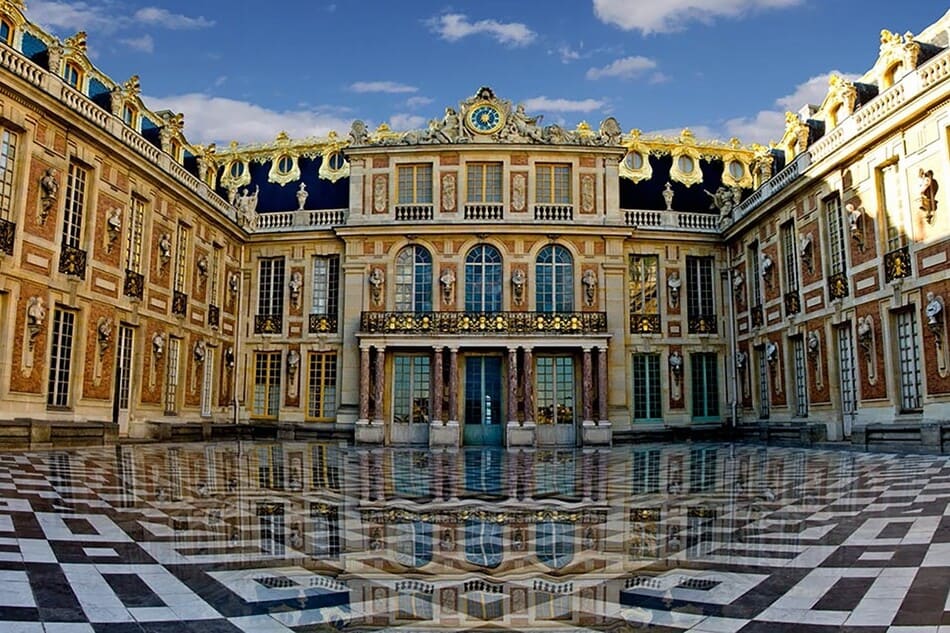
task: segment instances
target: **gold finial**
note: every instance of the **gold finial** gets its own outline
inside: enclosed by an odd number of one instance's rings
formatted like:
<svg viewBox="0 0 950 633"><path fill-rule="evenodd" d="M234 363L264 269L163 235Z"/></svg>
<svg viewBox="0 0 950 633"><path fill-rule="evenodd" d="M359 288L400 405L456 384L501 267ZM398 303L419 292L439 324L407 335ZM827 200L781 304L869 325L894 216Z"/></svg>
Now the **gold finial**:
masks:
<svg viewBox="0 0 950 633"><path fill-rule="evenodd" d="M286 131L281 130L276 137L276 143L284 143L289 142L290 138Z"/></svg>
<svg viewBox="0 0 950 633"><path fill-rule="evenodd" d="M695 144L695 137L692 131L688 128L684 128L680 135L680 141L685 144Z"/></svg>
<svg viewBox="0 0 950 633"><path fill-rule="evenodd" d="M75 34L64 41L65 45L70 49L77 50L83 53L87 52L87 35L85 31L80 31Z"/></svg>

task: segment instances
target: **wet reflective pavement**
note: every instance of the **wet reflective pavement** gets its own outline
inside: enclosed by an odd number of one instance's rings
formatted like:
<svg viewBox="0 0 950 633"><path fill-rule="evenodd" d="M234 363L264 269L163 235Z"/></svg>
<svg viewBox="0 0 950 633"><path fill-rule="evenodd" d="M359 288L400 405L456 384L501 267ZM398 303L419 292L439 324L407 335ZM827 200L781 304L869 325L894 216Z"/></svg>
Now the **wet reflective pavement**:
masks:
<svg viewBox="0 0 950 633"><path fill-rule="evenodd" d="M610 450L450 451L367 449L324 443L232 443L129 446L43 453L0 454L0 631L64 633L362 631L470 630L763 632L768 631L950 631L950 563L950 461L945 457L888 455L709 444L620 446Z"/></svg>

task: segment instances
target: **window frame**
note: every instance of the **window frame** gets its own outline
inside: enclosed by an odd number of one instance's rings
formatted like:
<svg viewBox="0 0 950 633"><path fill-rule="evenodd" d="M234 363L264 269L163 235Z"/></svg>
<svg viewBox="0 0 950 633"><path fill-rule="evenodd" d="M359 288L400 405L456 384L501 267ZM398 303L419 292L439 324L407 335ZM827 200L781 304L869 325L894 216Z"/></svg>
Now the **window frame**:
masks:
<svg viewBox="0 0 950 633"><path fill-rule="evenodd" d="M408 163L397 165L397 205L433 205L433 163Z"/></svg>
<svg viewBox="0 0 950 633"><path fill-rule="evenodd" d="M504 202L504 164L499 161L486 161L484 162L472 162L466 163L466 202L474 204L499 204ZM494 194L497 185L497 196Z"/></svg>
<svg viewBox="0 0 950 633"><path fill-rule="evenodd" d="M573 184L572 180L573 172L571 163L536 163L535 168L535 203L542 205L573 205Z"/></svg>
<svg viewBox="0 0 950 633"><path fill-rule="evenodd" d="M433 311L432 288L432 272L433 268L431 253L421 245L415 244L407 246L400 250L395 259L394 309L398 311L415 312L429 312Z"/></svg>
<svg viewBox="0 0 950 633"><path fill-rule="evenodd" d="M709 317L717 318L714 280L714 256L686 256L687 286L687 314L689 318Z"/></svg>
<svg viewBox="0 0 950 633"><path fill-rule="evenodd" d="M254 373L250 413L251 419L277 419L281 405L281 381L282 351L271 351L263 352L259 351L254 353Z"/></svg>
<svg viewBox="0 0 950 633"><path fill-rule="evenodd" d="M633 406L632 411L634 423L654 423L661 422L663 413L662 390L660 371L660 353L633 353L631 362L632 398ZM638 376L644 377L638 386ZM645 415L637 415L641 410Z"/></svg>
<svg viewBox="0 0 950 633"><path fill-rule="evenodd" d="M6 127L0 127L0 220L12 222L16 219L17 183L16 171L18 147L20 138L17 132Z"/></svg>
<svg viewBox="0 0 950 633"><path fill-rule="evenodd" d="M487 313L502 311L504 298L503 265L503 258L500 250L491 244L481 243L472 247L465 256L465 311ZM492 261L489 256L498 258Z"/></svg>
<svg viewBox="0 0 950 633"><path fill-rule="evenodd" d="M311 351L308 355L307 421L335 422L337 409L338 356L336 351L329 351L325 352Z"/></svg>
<svg viewBox="0 0 950 633"><path fill-rule="evenodd" d="M574 312L574 258L570 251L561 244L549 244L540 249L535 259L535 310L539 312L551 313L564 312Z"/></svg>
<svg viewBox="0 0 950 633"><path fill-rule="evenodd" d="M285 256L279 256L275 257L260 257L258 263L258 296L257 315L266 316L283 316L285 273Z"/></svg>
<svg viewBox="0 0 950 633"><path fill-rule="evenodd" d="M75 160L70 160L68 170L62 229L62 246L81 250L83 236L83 225L89 194L89 181L90 169Z"/></svg>
<svg viewBox="0 0 950 633"><path fill-rule="evenodd" d="M76 313L56 306L53 311L52 328L52 333L50 345L50 357L47 387L47 407L53 409L68 409L71 405L70 399L71 393L71 373L76 334Z"/></svg>

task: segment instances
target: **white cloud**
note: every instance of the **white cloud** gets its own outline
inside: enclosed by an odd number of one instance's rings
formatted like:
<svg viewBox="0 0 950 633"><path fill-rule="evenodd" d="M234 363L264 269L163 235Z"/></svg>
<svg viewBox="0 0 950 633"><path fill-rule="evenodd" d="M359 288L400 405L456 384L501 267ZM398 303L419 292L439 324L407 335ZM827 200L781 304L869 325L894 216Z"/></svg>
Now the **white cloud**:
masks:
<svg viewBox="0 0 950 633"><path fill-rule="evenodd" d="M566 45L558 47L557 51L560 57L562 63L566 64L581 58L580 52Z"/></svg>
<svg viewBox="0 0 950 633"><path fill-rule="evenodd" d="M657 84L670 82L672 78L668 75L659 71L652 74L649 79L649 84Z"/></svg>
<svg viewBox="0 0 950 633"><path fill-rule="evenodd" d="M470 35L483 34L490 36L500 43L513 46L524 46L531 43L536 37L536 33L524 24L515 22L504 23L493 20L480 20L476 22L470 22L465 14L445 14L428 20L428 26L442 38L451 42L457 41Z"/></svg>
<svg viewBox="0 0 950 633"><path fill-rule="evenodd" d="M137 38L130 38L122 39L119 41L134 50L146 53L150 53L154 52L154 41L151 35L147 34Z"/></svg>
<svg viewBox="0 0 950 633"><path fill-rule="evenodd" d="M625 0L593 0L593 6L596 17L605 23L617 26L624 30L637 30L646 35L652 33L666 33L684 29L689 22L711 23L716 17L739 17L752 11L784 8L800 4L805 0L673 0L651 1Z"/></svg>
<svg viewBox="0 0 950 633"><path fill-rule="evenodd" d="M654 60L641 56L631 56L615 60L606 66L599 68L590 68L586 74L587 79L595 80L606 77L627 78L632 78L640 75L649 70L656 68L657 64Z"/></svg>
<svg viewBox="0 0 950 633"><path fill-rule="evenodd" d="M359 93L412 93L418 90L416 87L391 81L359 81L349 85L349 90Z"/></svg>
<svg viewBox="0 0 950 633"><path fill-rule="evenodd" d="M836 71L831 71L810 78L796 87L793 92L777 99L774 103L781 109L771 110L763 110L750 117L739 117L727 120L725 124L725 132L730 136L735 136L746 142L766 143L781 138L785 128L785 111L797 112L806 104L819 106L827 94L829 78L832 74L837 74L852 82L861 75Z"/></svg>
<svg viewBox="0 0 950 633"><path fill-rule="evenodd" d="M414 96L408 98L405 103L406 107L412 109L423 107L432 103L434 101L431 98L422 96Z"/></svg>
<svg viewBox="0 0 950 633"><path fill-rule="evenodd" d="M324 135L332 129L344 136L352 121L317 109L275 111L249 102L197 93L162 97L145 97L145 101L152 110L166 109L185 113L186 135L191 142L200 143L216 142L223 145L235 139L243 143L272 141L280 131L285 131L293 138Z"/></svg>
<svg viewBox="0 0 950 633"><path fill-rule="evenodd" d="M391 129L398 131L412 130L424 128L428 120L424 117L406 113L393 114L388 123Z"/></svg>
<svg viewBox="0 0 950 633"><path fill-rule="evenodd" d="M527 111L532 112L538 111L553 112L589 112L599 110L607 103L603 100L588 99L580 100L573 100L561 98L551 98L544 96L540 96L527 99L523 103Z"/></svg>
<svg viewBox="0 0 950 633"><path fill-rule="evenodd" d="M693 134L696 139L703 140L707 140L716 139L721 137L721 131L715 129L709 126L703 125L698 125L694 126L686 126ZM678 127L676 128L668 128L649 131L644 133L644 137L658 136L675 138L680 136L685 127Z"/></svg>
<svg viewBox="0 0 950 633"><path fill-rule="evenodd" d="M213 26L215 24L213 20L209 20L201 16L193 17L172 13L165 9L156 7L145 7L136 11L132 18L134 22L159 26L173 30L184 30L205 28Z"/></svg>

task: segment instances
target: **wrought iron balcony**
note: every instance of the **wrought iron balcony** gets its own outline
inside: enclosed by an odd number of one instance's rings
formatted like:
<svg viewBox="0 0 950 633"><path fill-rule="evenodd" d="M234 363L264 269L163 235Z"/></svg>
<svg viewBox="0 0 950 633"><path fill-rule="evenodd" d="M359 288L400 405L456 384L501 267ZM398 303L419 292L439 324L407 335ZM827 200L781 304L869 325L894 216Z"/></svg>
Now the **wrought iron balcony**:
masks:
<svg viewBox="0 0 950 633"><path fill-rule="evenodd" d="M14 245L16 224L6 220L0 219L0 252L12 255Z"/></svg>
<svg viewBox="0 0 950 633"><path fill-rule="evenodd" d="M83 250L69 246L64 245L61 251L58 271L63 273L81 278L85 277L87 258L87 253Z"/></svg>
<svg viewBox="0 0 950 633"><path fill-rule="evenodd" d="M630 315L630 333L637 334L661 334L661 320L659 314L650 314L636 313Z"/></svg>
<svg viewBox="0 0 950 633"><path fill-rule="evenodd" d="M254 321L254 332L257 334L280 334L282 331L282 314L256 314Z"/></svg>
<svg viewBox="0 0 950 633"><path fill-rule="evenodd" d="M801 312L801 300L798 291L787 292L784 296L784 304L786 316L797 314Z"/></svg>
<svg viewBox="0 0 950 633"><path fill-rule="evenodd" d="M908 245L886 253L884 256L884 262L885 282L889 283L892 281L908 277L913 274L910 252Z"/></svg>
<svg viewBox="0 0 950 633"><path fill-rule="evenodd" d="M849 294L849 287L847 275L842 272L840 273L835 273L828 278L828 288L830 300L838 300L848 296Z"/></svg>
<svg viewBox="0 0 950 633"><path fill-rule="evenodd" d="M210 304L208 307L208 326L215 328L219 327L220 323L220 309L217 305Z"/></svg>
<svg viewBox="0 0 950 633"><path fill-rule="evenodd" d="M718 320L716 315L712 314L706 315L697 315L689 316L687 324L688 333L693 334L716 334L718 331Z"/></svg>
<svg viewBox="0 0 950 633"><path fill-rule="evenodd" d="M188 295L177 290L173 292L172 307L172 313L177 316L185 317L187 312Z"/></svg>
<svg viewBox="0 0 950 633"><path fill-rule="evenodd" d="M607 329L606 312L371 312L362 312L360 330L365 334L423 334L488 335L549 334L562 335L606 333Z"/></svg>
<svg viewBox="0 0 950 633"><path fill-rule="evenodd" d="M128 269L126 269L123 290L123 294L128 297L142 300L144 293L144 275Z"/></svg>
<svg viewBox="0 0 950 633"><path fill-rule="evenodd" d="M309 315L308 332L312 334L335 333L338 331L338 322L337 315L333 314L326 314L314 313Z"/></svg>

